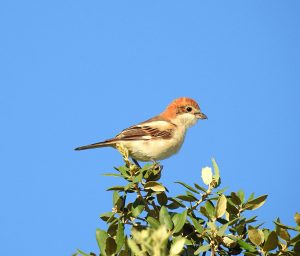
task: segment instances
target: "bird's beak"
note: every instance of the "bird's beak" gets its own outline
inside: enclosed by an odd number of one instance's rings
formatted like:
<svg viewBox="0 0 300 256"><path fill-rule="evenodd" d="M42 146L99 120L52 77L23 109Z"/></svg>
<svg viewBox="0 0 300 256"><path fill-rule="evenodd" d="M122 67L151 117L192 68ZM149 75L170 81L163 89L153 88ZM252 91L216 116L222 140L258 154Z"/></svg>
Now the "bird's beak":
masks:
<svg viewBox="0 0 300 256"><path fill-rule="evenodd" d="M199 119L207 119L207 117L204 113L198 112L200 113L195 113L196 118Z"/></svg>

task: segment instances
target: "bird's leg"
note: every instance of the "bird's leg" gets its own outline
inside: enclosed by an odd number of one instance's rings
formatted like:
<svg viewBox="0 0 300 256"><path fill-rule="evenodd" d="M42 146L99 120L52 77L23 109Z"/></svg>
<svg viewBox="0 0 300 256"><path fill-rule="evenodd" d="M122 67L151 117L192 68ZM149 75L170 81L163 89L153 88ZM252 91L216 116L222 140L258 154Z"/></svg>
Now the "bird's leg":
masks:
<svg viewBox="0 0 300 256"><path fill-rule="evenodd" d="M141 169L141 167L137 160L133 158L132 159L135 165Z"/></svg>

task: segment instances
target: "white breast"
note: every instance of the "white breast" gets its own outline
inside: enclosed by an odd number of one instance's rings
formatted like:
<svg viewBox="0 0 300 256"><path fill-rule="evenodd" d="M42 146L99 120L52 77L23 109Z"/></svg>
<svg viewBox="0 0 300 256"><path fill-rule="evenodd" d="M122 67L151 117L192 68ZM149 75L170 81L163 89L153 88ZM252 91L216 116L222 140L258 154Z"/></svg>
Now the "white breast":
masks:
<svg viewBox="0 0 300 256"><path fill-rule="evenodd" d="M130 141L126 141L122 142L126 148L128 148L131 157L137 160L142 161L161 160L169 157L174 154L178 152L182 145L186 133L186 129L176 129L171 139L158 139L146 140Z"/></svg>

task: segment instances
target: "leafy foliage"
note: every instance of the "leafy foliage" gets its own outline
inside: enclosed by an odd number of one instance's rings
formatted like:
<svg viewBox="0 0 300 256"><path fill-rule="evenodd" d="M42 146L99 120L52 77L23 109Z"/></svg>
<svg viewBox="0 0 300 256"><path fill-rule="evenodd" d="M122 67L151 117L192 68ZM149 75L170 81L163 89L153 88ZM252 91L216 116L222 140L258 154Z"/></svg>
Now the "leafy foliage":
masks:
<svg viewBox="0 0 300 256"><path fill-rule="evenodd" d="M296 213L295 218L296 225L292 227L282 224L278 218L274 223L274 230L263 228L261 224L256 224L257 215L246 219L245 214L262 206L267 199L267 195L256 197L252 194L247 198L242 190L224 195L225 189L218 189L221 183L219 169L213 158L212 163L213 169L209 167L203 167L201 175L204 187L196 183L192 186L181 181L175 182L183 187L185 193L173 197L169 196L167 188L159 182L162 167L156 164L146 165L142 168L130 162L127 150L119 146L119 150L123 156L126 165L115 168L117 172L105 175L118 177L126 181L126 185L108 188L107 191L113 191L113 206L112 211L103 214L99 217L108 224L107 231L96 229L96 237L100 252L96 253L86 253L78 249L74 255L93 255L108 256L112 255L127 256L131 255L146 256L206 255L209 251L210 255L237 255L241 254L250 256L259 255L286 255L295 256L300 255L300 214ZM130 227L130 233L126 235L125 226Z"/></svg>

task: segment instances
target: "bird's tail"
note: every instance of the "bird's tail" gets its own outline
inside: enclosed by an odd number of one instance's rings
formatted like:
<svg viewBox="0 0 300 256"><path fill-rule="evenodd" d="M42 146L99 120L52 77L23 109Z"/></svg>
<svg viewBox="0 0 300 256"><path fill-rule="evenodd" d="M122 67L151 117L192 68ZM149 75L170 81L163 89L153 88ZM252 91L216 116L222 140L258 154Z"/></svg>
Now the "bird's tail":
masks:
<svg viewBox="0 0 300 256"><path fill-rule="evenodd" d="M115 141L112 139L113 140L109 140L101 142L91 144L83 146L81 146L74 149L76 150L83 150L97 148L102 147L111 146L115 145Z"/></svg>

